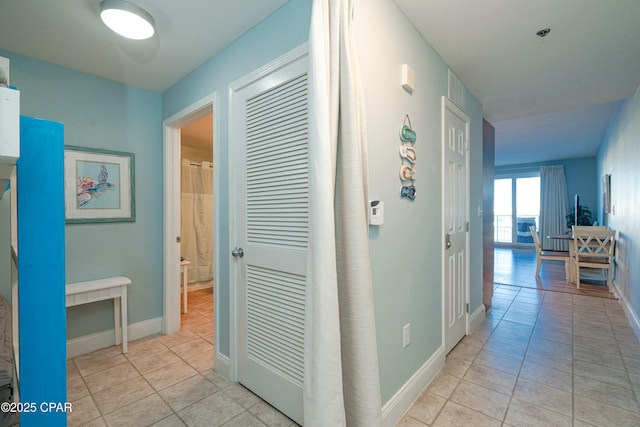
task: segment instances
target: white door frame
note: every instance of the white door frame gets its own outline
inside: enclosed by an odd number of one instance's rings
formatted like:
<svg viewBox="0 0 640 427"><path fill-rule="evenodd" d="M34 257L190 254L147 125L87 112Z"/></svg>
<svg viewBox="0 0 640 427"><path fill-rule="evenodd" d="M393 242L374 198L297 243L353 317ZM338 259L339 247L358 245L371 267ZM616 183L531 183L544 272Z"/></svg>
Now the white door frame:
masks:
<svg viewBox="0 0 640 427"><path fill-rule="evenodd" d="M467 115L455 104L446 96L442 96L441 143L442 192L441 203L443 210L445 205L445 190L444 185L446 177L445 162L445 155L446 131L445 122L446 110L448 110L464 121L466 127L465 131L469 142L468 143L469 148L466 155L466 164L467 204L466 221L470 222L470 121ZM465 334L468 335L470 330L470 254L470 233L468 230L466 234L465 245L466 256L465 265L465 304L468 306L465 314ZM446 347L445 335L446 325L446 279L445 275L446 261L446 251L441 249L441 257L442 279L441 287L442 297L442 349ZM445 216L443 211L442 215L441 232L441 248L445 246Z"/></svg>
<svg viewBox="0 0 640 427"><path fill-rule="evenodd" d="M220 257L219 238L220 234L219 219L220 204L219 199L221 178L220 171L219 143L217 114L218 108L218 94L214 92L187 107L163 121L163 150L164 156L163 177L163 310L162 333L169 334L177 332L180 328L180 289L178 285L180 281L180 270L179 266L180 252L180 244L176 240L180 233L180 180L181 176L180 161L180 128L208 114L213 114L213 122L214 182L214 237L214 257L216 261L213 265L219 265L218 261ZM216 349L219 348L219 323L218 319L219 311L219 269L215 268L214 273L215 331L214 336Z"/></svg>

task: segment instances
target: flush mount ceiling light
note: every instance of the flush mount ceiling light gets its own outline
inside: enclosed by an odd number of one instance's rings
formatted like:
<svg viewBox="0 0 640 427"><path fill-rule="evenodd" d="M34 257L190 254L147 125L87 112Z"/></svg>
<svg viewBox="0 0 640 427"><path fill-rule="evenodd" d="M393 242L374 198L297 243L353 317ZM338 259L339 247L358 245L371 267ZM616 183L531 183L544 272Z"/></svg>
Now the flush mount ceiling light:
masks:
<svg viewBox="0 0 640 427"><path fill-rule="evenodd" d="M100 7L101 11L100 15L103 22L112 30L122 36L130 39L139 40L149 39L155 33L155 22L151 15L141 8L126 1L122 0L102 0Z"/></svg>
<svg viewBox="0 0 640 427"><path fill-rule="evenodd" d="M536 31L536 35L542 38L547 36L550 32L551 31L550 28L546 28L541 30L537 32Z"/></svg>

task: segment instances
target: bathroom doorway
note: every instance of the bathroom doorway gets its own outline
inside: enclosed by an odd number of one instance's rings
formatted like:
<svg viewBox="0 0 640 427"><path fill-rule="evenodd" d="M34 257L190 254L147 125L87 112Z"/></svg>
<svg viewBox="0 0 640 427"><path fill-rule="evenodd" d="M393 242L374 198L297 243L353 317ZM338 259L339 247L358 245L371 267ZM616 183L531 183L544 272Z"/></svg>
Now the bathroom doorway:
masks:
<svg viewBox="0 0 640 427"><path fill-rule="evenodd" d="M217 342L220 338L218 317L221 312L217 306L219 301L220 283L219 253L220 233L219 215L220 177L217 129L217 93L212 93L186 107L164 121L163 152L163 235L163 311L162 334L174 335L178 341L183 341L186 347L185 351L193 352L196 366L212 368L212 363L228 377L228 363L219 365L219 358L214 349L220 348ZM212 216L213 227L211 241L211 248L213 287L198 282L196 273L191 277L187 269L187 314L195 319L191 320L183 314L184 287L182 288L183 275L181 271L182 229L181 223L182 209L182 194L181 190L182 170L182 160L181 151L185 151L185 157L192 163L210 162L215 164L212 170L211 187L213 203ZM183 133L189 138L190 125L208 116L211 123L208 127L209 141L205 145L214 149L210 160L195 156L198 152L182 147ZM210 308L205 308L202 294L205 294Z"/></svg>
<svg viewBox="0 0 640 427"><path fill-rule="evenodd" d="M215 264L214 243L215 239L214 224L213 114L209 113L180 127L180 249L182 290L180 294L181 320L181 329L186 328L213 344L213 297Z"/></svg>

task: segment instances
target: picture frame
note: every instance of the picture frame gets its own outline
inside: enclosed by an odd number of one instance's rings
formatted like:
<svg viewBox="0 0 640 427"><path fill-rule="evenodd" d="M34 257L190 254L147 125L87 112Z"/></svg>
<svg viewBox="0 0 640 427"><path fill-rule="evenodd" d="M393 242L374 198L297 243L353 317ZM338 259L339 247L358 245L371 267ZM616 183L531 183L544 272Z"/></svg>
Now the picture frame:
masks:
<svg viewBox="0 0 640 427"><path fill-rule="evenodd" d="M65 216L67 224L82 223L121 222L135 222L135 174L134 163L135 157L133 153L73 146L64 146L65 203Z"/></svg>
<svg viewBox="0 0 640 427"><path fill-rule="evenodd" d="M604 213L611 213L611 195L610 190L611 192L610 180L611 174L605 174L602 179L603 202L603 207Z"/></svg>

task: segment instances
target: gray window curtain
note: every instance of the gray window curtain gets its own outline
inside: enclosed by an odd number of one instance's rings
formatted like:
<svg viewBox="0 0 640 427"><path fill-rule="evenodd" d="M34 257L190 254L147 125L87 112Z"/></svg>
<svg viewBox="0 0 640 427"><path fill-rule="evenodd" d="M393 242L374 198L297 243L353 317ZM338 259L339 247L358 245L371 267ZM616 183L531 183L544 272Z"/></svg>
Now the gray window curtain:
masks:
<svg viewBox="0 0 640 427"><path fill-rule="evenodd" d="M550 166L542 166L540 172L541 197L540 204L541 209L540 222L540 236L542 249L546 250L567 251L569 246L566 241L562 241L555 239L546 239L550 235L561 235L567 232L566 222L567 208L568 205L566 183L563 165L554 165Z"/></svg>

